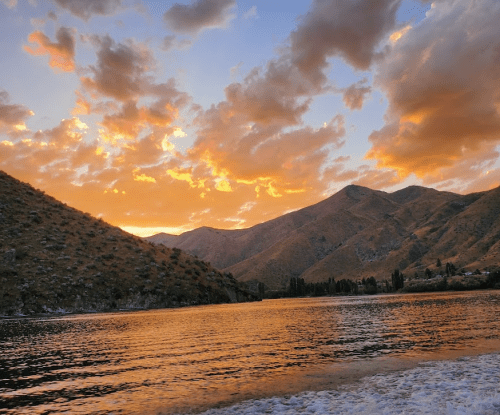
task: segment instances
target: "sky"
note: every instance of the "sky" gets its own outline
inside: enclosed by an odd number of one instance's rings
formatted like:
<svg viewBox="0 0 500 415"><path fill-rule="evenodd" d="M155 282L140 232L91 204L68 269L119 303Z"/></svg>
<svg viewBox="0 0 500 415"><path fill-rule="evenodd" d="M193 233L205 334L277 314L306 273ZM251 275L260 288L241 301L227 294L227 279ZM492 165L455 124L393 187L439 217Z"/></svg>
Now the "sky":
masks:
<svg viewBox="0 0 500 415"><path fill-rule="evenodd" d="M228 229L245 228L321 201L351 183L390 192L412 184L465 194L500 186L500 2L496 0L415 0L315 0L311 1L215 0L154 1L136 0L0 0L0 169L72 206L142 237L160 232L177 233L204 226Z"/></svg>

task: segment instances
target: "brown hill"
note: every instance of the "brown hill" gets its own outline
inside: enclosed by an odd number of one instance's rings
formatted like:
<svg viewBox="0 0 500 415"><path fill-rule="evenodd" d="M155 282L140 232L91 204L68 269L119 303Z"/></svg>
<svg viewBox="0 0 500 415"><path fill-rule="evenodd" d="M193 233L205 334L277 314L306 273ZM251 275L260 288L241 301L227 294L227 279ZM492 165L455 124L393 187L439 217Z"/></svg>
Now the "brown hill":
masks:
<svg viewBox="0 0 500 415"><path fill-rule="evenodd" d="M246 291L228 274L223 274L210 265L179 250L156 246L86 214L69 207L0 171L0 315L27 315L37 313L66 312L83 312L113 309L155 308L252 300L256 299Z"/></svg>
<svg viewBox="0 0 500 415"><path fill-rule="evenodd" d="M241 281L260 280L272 289L284 289L291 277L302 277L308 282L323 281L331 277L357 279L374 276L378 279L390 279L391 272L397 267L407 275L423 274L426 268L435 270L438 257L444 265L449 262L460 268L482 268L500 265L500 188L489 191L465 196L412 185L393 194L350 185L324 201L251 228L232 231L202 228L179 235L156 235L148 240L180 247L232 273Z"/></svg>

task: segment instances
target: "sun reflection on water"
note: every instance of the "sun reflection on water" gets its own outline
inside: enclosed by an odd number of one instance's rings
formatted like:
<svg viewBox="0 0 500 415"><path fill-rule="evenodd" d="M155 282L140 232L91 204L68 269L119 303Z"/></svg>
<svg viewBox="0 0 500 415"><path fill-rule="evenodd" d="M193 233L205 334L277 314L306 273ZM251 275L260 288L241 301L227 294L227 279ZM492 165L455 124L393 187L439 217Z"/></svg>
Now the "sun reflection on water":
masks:
<svg viewBox="0 0 500 415"><path fill-rule="evenodd" d="M177 411L198 410L247 398L295 391L305 387L321 387L310 373L334 371L335 365L354 368L371 361L379 364L388 358L423 359L434 354L444 358L455 353L477 353L484 349L500 351L500 292L489 291L470 293L444 293L364 297L275 300L258 303L206 306L191 308L30 319L0 320L0 372L4 373L0 380L0 413L110 413L169 413Z"/></svg>

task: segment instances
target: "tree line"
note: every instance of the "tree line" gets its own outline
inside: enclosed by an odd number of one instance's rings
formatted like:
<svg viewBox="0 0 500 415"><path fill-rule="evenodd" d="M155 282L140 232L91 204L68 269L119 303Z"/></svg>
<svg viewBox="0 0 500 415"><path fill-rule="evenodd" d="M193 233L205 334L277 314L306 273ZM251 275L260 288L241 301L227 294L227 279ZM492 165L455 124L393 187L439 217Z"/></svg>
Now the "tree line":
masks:
<svg viewBox="0 0 500 415"><path fill-rule="evenodd" d="M286 290L282 291L276 291L264 294L263 286L261 294L263 298L304 297L312 296L310 297L341 295L350 295L386 293L401 291L405 292L459 290L493 288L500 288L500 271L490 273L485 280L475 285L465 285L459 282L452 281L450 284L448 278L457 274L457 270L453 264L447 263L443 277L438 281L432 284L409 285L405 285L406 276L399 269L395 269L391 275L391 280L386 280L378 282L373 276L359 281L354 281L350 279L341 279L337 281L332 277L326 281L311 283L306 283L303 278L297 277L292 277ZM425 271L426 276L429 278L434 274Z"/></svg>

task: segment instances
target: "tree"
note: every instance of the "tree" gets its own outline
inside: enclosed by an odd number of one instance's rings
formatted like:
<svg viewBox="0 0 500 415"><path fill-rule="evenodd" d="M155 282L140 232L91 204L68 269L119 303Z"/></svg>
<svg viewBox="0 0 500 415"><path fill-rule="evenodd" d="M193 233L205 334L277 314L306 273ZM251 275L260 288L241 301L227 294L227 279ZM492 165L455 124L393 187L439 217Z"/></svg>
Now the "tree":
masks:
<svg viewBox="0 0 500 415"><path fill-rule="evenodd" d="M441 261L438 257L436 264L436 267L439 268L442 266Z"/></svg>
<svg viewBox="0 0 500 415"><path fill-rule="evenodd" d="M399 269L395 269L391 276L392 278L392 282L393 290L396 291L404 287L404 274L400 273Z"/></svg>
<svg viewBox="0 0 500 415"><path fill-rule="evenodd" d="M265 295L265 287L264 283L260 282L258 282L258 287L259 297L262 299L264 299Z"/></svg>
<svg viewBox="0 0 500 415"><path fill-rule="evenodd" d="M426 268L425 273L425 275L427 278L428 279L432 278L432 271L429 270L429 268Z"/></svg>
<svg viewBox="0 0 500 415"><path fill-rule="evenodd" d="M371 276L366 280L364 285L365 287L365 293L368 294L376 294L378 291L377 286L377 282L373 276Z"/></svg>
<svg viewBox="0 0 500 415"><path fill-rule="evenodd" d="M333 278L329 278L328 283L328 294L330 295L334 295L336 291L336 287L334 278L332 277Z"/></svg>

